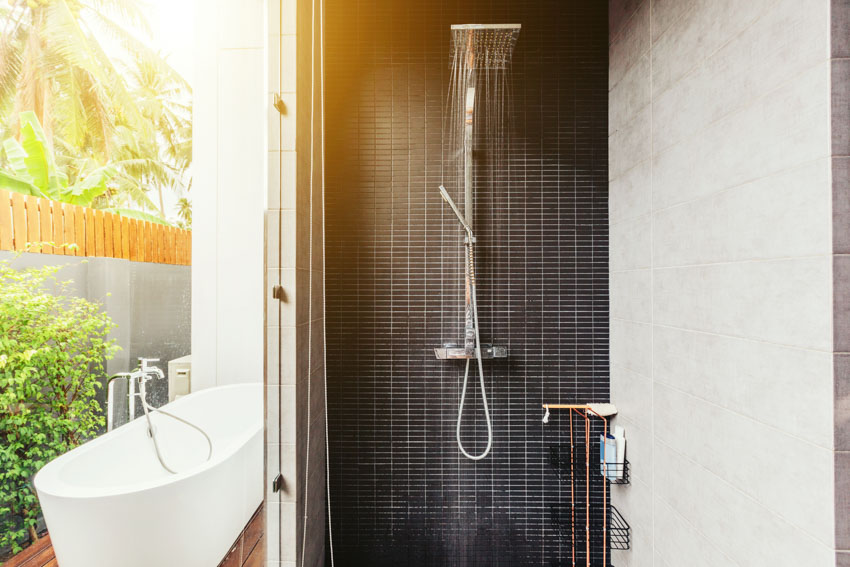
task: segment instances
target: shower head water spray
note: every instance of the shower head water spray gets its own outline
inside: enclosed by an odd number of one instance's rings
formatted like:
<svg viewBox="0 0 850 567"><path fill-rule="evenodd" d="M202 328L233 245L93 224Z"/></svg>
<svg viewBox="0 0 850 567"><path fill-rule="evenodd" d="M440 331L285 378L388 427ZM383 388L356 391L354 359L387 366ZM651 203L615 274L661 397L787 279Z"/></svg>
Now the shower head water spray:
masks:
<svg viewBox="0 0 850 567"><path fill-rule="evenodd" d="M464 24L451 26L452 38L452 47L451 58L464 55L469 69L478 68L504 69L510 60L521 28L521 24Z"/></svg>

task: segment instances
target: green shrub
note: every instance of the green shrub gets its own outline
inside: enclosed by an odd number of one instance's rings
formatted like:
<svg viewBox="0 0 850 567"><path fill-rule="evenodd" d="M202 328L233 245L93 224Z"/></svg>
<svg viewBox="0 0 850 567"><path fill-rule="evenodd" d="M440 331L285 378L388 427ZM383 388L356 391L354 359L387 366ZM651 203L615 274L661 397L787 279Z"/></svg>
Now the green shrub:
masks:
<svg viewBox="0 0 850 567"><path fill-rule="evenodd" d="M118 347L106 337L114 325L98 304L68 294L69 282L59 281L55 274L62 268L52 266L15 270L8 261L0 261L0 548L11 547L15 553L27 539L35 540L40 509L32 483L33 476L46 463L96 435L104 420L95 396L105 372L104 362L113 356Z"/></svg>

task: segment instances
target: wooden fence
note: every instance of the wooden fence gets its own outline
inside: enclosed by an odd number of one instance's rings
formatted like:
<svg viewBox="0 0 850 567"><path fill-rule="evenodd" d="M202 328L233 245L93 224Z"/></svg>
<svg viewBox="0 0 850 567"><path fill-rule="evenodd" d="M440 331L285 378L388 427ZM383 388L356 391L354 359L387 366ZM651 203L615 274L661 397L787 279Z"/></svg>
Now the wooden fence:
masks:
<svg viewBox="0 0 850 567"><path fill-rule="evenodd" d="M27 243L51 242L58 245L74 243L76 247L42 245L30 247L29 252L77 256L122 258L132 261L186 265L191 265L191 231L126 217L103 211L0 190L0 250L27 250Z"/></svg>

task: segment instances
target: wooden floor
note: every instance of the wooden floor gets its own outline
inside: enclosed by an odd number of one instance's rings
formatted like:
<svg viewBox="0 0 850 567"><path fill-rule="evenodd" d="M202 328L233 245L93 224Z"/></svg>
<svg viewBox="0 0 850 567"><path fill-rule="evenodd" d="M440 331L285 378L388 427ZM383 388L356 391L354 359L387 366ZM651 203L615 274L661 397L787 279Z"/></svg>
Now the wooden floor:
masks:
<svg viewBox="0 0 850 567"><path fill-rule="evenodd" d="M264 540L264 507L262 504L238 538L219 567L264 567L265 563Z"/></svg>
<svg viewBox="0 0 850 567"><path fill-rule="evenodd" d="M5 567L57 567L58 565L54 554L49 535L45 535L38 540L32 545L2 564Z"/></svg>
<svg viewBox="0 0 850 567"><path fill-rule="evenodd" d="M229 551L219 567L263 567L265 563L264 542L264 523L263 506L261 505ZM51 544L49 535L45 535L32 545L2 564L2 567L59 567Z"/></svg>

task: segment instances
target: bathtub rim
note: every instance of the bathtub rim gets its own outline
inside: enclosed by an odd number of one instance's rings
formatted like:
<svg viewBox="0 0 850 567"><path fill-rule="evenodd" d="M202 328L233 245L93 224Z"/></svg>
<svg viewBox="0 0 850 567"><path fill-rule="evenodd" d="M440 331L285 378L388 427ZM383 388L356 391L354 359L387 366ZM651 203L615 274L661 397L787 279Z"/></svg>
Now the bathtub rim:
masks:
<svg viewBox="0 0 850 567"><path fill-rule="evenodd" d="M91 499L136 494L167 485L181 482L213 468L232 457L256 435L264 430L263 406L256 426L235 437L229 451L223 452L215 452L210 460L188 470L147 481L130 484L118 484L107 487L95 486L82 486L66 482L62 479L61 474L66 464L107 442L117 442L132 431L131 427L144 427L143 419L139 418L85 443L50 461L36 473L32 481L37 493L56 498L67 499ZM200 395L214 391L249 388L263 390L263 383L248 383L217 386L197 391L165 405L173 409L196 394Z"/></svg>

